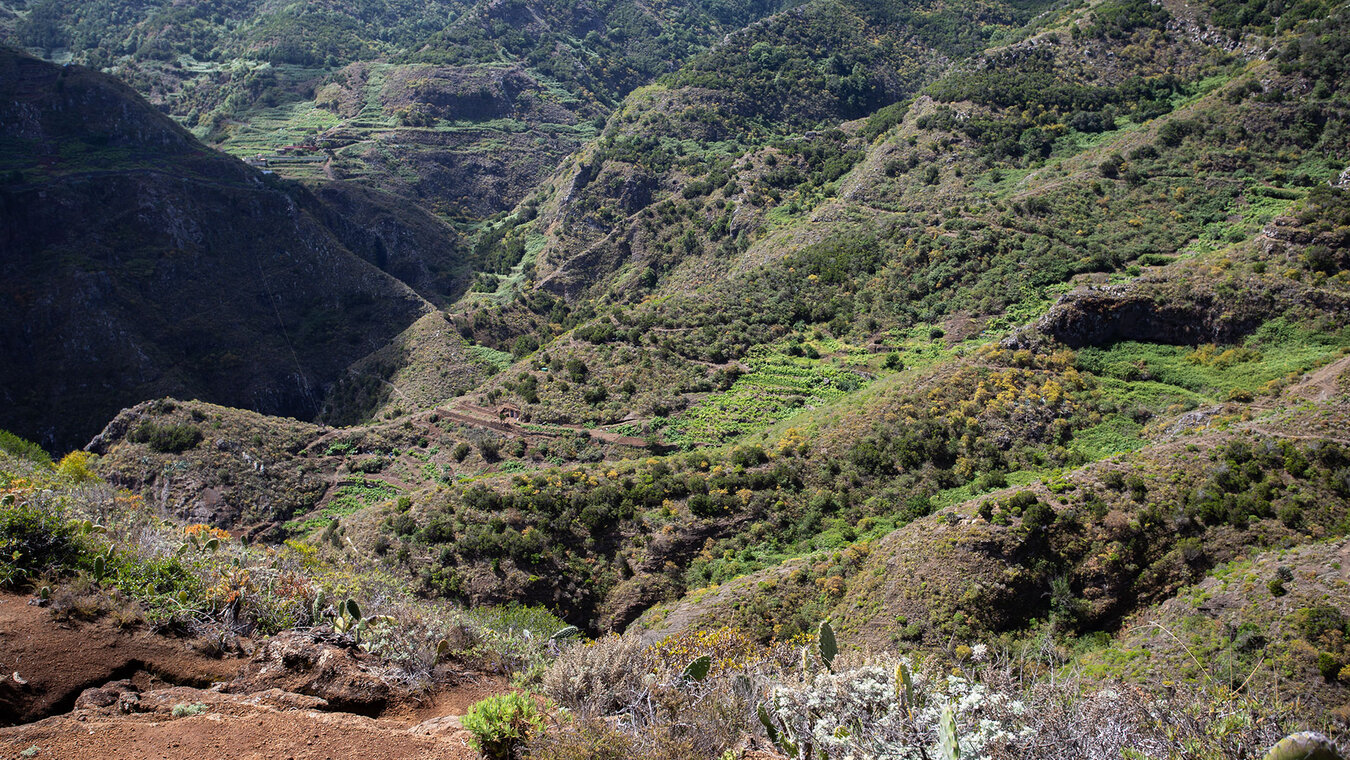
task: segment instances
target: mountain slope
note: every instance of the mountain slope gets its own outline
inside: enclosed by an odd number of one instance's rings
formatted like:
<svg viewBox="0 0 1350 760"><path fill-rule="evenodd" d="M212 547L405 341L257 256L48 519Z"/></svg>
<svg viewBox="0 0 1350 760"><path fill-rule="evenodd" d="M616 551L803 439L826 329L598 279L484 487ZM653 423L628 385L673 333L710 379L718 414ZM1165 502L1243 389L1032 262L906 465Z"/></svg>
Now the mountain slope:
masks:
<svg viewBox="0 0 1350 760"><path fill-rule="evenodd" d="M111 413L138 400L164 395L195 396L275 414L306 417L318 413L325 390L349 364L380 347L432 308L425 299L380 267L402 274L437 299L454 294L454 240L440 223L356 192L329 191L334 205L300 188L286 187L233 159L209 150L123 85L80 67L59 67L7 50L0 56L0 139L5 147L0 159L4 303L0 379L5 403L0 424L60 449L80 445L100 429ZM366 214L384 221L354 230Z"/></svg>
<svg viewBox="0 0 1350 760"><path fill-rule="evenodd" d="M359 339L323 399L327 430L186 402L151 402L123 412L94 447L107 474L167 510L372 564L425 594L474 604L541 603L592 634L645 627L652 639L730 624L759 640L797 643L829 616L849 648L909 651L944 672L962 666L981 642L1160 686L1179 656L1123 664L1159 642L1131 628L1137 621L1190 621L1210 650L1254 668L1254 639L1237 631L1294 601L1317 610L1318 626L1267 636L1285 668L1268 677L1282 692L1321 676L1302 716L1321 722L1350 695L1350 599L1325 569L1349 529L1346 354L1350 352L1350 88L1347 5L1312 1L1295 7L1119 0L1061 5L971 2L909 5L851 0L812 0L747 25L622 99L594 138L571 132L580 149L514 207L464 237L474 277L397 252L396 204L337 187L271 189L362 261L404 276L443 309L390 319L378 299L345 330ZM431 144L462 128L444 123L459 109L503 118L546 113L574 127L609 105L546 103L547 77L513 59L485 74L486 57L583 50L549 24L610 17L543 4L501 2L467 11L446 56L354 67L328 103L356 123L379 96L429 122L402 130ZM351 145L303 145L299 159L336 171ZM1220 589L1223 574L1261 554L1239 594ZM1199 622L1190 598L1219 594L1233 606ZM1297 547L1302 578L1270 567L1278 551ZM401 165L394 150L370 159ZM406 188L431 177L409 171Z"/></svg>
<svg viewBox="0 0 1350 760"><path fill-rule="evenodd" d="M590 139L610 108L633 88L668 72L721 37L790 3L764 1L734 4L691 0L652 3L614 0L581 4L543 0L410 2L406 0L364 0L360 2L274 3L252 0L122 3L105 0L23 2L16 17L0 23L0 39L44 56L103 69L127 81L205 139L238 156L267 156L282 176L310 179L348 177L376 188L416 197L439 214L473 222L511 208L566 155ZM315 149L291 153L293 144Z"/></svg>

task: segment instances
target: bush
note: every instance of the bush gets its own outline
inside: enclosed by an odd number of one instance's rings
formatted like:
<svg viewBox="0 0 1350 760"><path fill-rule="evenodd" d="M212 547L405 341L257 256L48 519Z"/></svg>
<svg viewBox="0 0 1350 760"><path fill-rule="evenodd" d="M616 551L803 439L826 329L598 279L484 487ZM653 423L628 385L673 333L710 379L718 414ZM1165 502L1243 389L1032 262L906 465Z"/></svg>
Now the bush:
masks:
<svg viewBox="0 0 1350 760"><path fill-rule="evenodd" d="M51 462L50 456L38 445L4 430L0 430L0 450L20 458L43 464Z"/></svg>
<svg viewBox="0 0 1350 760"><path fill-rule="evenodd" d="M46 572L63 570L77 559L81 549L75 529L55 507L42 508L28 500L19 500L9 493L0 504L0 588L14 588L29 579Z"/></svg>
<svg viewBox="0 0 1350 760"><path fill-rule="evenodd" d="M1341 665L1337 659L1333 654L1327 652L1323 652L1318 654L1317 663L1317 667L1324 679L1328 682L1335 682L1341 669Z"/></svg>
<svg viewBox="0 0 1350 760"><path fill-rule="evenodd" d="M757 446L748 446L738 447L733 450L730 458L732 463L737 466L745 468L750 468L762 464L767 461L767 456L763 449Z"/></svg>
<svg viewBox="0 0 1350 760"><path fill-rule="evenodd" d="M994 471L983 474L976 480L976 489L979 491L988 491L1007 487L1008 485L1006 474L1000 471Z"/></svg>
<svg viewBox="0 0 1350 760"><path fill-rule="evenodd" d="M1005 504L1005 508L1010 512L1017 514L1021 514L1025 510L1040 502L1034 492L1024 490L1016 493L1009 497Z"/></svg>
<svg viewBox="0 0 1350 760"><path fill-rule="evenodd" d="M187 424L161 424L148 421L138 426L129 437L132 442L147 444L152 450L162 453L180 453L196 446L203 438L201 431L195 426Z"/></svg>
<svg viewBox="0 0 1350 760"><path fill-rule="evenodd" d="M57 467L58 473L76 483L82 483L94 480L96 476L92 470L91 465L94 459L94 455L81 451L74 451L63 457Z"/></svg>
<svg viewBox="0 0 1350 760"><path fill-rule="evenodd" d="M489 760L511 760L515 755L516 748L524 744L543 724L542 715L531 699L517 692L490 697L471 706L462 720L462 726L473 734L471 744Z"/></svg>
<svg viewBox="0 0 1350 760"><path fill-rule="evenodd" d="M495 462L499 458L501 445L501 441L494 438L485 438L478 441L478 447L480 454L486 462Z"/></svg>
<svg viewBox="0 0 1350 760"><path fill-rule="evenodd" d="M633 739L620 729L603 720L596 719L567 726L561 730L546 733L530 743L528 757L532 760L577 760L582 757L588 760L625 760L640 755L635 749Z"/></svg>
<svg viewBox="0 0 1350 760"><path fill-rule="evenodd" d="M1030 531L1038 531L1054 522L1056 514L1052 507L1038 500L1026 508L1023 517L1023 525Z"/></svg>
<svg viewBox="0 0 1350 760"><path fill-rule="evenodd" d="M349 465L349 469L353 472L369 474L379 473L388 465L389 461L382 457L371 457L353 462Z"/></svg>
<svg viewBox="0 0 1350 760"><path fill-rule="evenodd" d="M550 667L543 680L544 693L559 704L583 715L597 716L606 715L630 704L643 689L643 677L650 669L643 644L637 635L611 635L584 646L573 646L563 651Z"/></svg>
<svg viewBox="0 0 1350 760"><path fill-rule="evenodd" d="M203 703L189 704L181 703L173 706L171 713L174 718L188 717L202 714L208 711L208 706Z"/></svg>
<svg viewBox="0 0 1350 760"><path fill-rule="evenodd" d="M1299 609L1295 614L1295 620L1304 639L1313 643L1319 643L1328 633L1333 632L1343 634L1346 628L1346 619L1337 608L1329 604L1323 604L1317 606Z"/></svg>

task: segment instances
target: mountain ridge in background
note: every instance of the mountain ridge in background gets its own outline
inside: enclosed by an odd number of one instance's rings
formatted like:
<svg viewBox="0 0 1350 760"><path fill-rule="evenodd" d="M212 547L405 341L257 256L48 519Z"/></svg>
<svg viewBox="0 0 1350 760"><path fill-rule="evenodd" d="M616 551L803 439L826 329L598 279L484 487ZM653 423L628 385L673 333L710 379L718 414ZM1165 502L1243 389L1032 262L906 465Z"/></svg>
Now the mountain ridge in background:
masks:
<svg viewBox="0 0 1350 760"><path fill-rule="evenodd" d="M558 617L480 630L476 643L571 625L597 643L540 655L517 669L570 709L613 717L640 694L666 712L620 736L590 724L545 730L538 756L611 738L636 752L718 755L760 730L754 707L768 693L780 727L842 737L826 715L781 706L861 682L890 695L896 656L925 671L924 688L969 683L1036 701L1066 672L1075 696L1012 716L964 706L958 720L996 757L1017 756L1016 732L1060 732L1067 753L1092 754L1068 704L1105 712L1123 737L1191 736L1198 757L1226 757L1303 726L1343 735L1350 702L1350 599L1345 593L1350 495L1350 9L1344 2L982 2L612 3L527 2L262 6L147 5L117 22L135 47L82 33L80 4L28 3L0 23L2 33L127 77L150 102L105 75L8 52L0 102L7 256L0 296L22 307L5 333L7 428L60 452L103 430L53 478L78 466L177 522L214 526L291 559L307 607L319 586L373 601L400 621L365 648L402 668L462 642L435 604L511 620L537 604ZM732 737L672 680L697 654L711 654ZM829 676L822 619L848 650L882 659ZM904 742L871 721L887 707L846 727L898 748ZM345 608L296 610L285 620L337 623ZM721 646L759 678L750 700ZM999 739L979 734L985 718L1015 727ZM277 31L309 23L288 48ZM1143 700L1115 711L1105 693ZM1212 716L1252 716L1238 730Z"/></svg>
<svg viewBox="0 0 1350 760"><path fill-rule="evenodd" d="M4 57L6 177L4 193L6 309L6 426L61 449L79 445L102 427L108 414L128 403L159 395L202 396L288 416L316 416L326 390L347 368L433 308L413 287L441 300L466 286L452 231L416 209L393 203L363 190L332 187L322 198L300 187L289 188L230 157L210 151L123 85L78 67L58 67L7 50ZM408 277L412 288L385 272L381 267ZM351 226L364 215L372 217L360 230Z"/></svg>

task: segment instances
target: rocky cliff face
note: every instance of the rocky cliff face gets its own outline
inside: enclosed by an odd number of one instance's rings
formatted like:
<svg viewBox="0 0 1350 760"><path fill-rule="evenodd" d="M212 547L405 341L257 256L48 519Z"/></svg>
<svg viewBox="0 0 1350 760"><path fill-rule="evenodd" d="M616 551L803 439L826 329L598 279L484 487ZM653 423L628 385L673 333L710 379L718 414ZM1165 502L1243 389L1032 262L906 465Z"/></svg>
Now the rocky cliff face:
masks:
<svg viewBox="0 0 1350 760"><path fill-rule="evenodd" d="M1076 291L1063 297L1035 326L1038 330L1073 348L1106 344L1128 340L1184 345L1232 342L1260 324L1261 314L1247 316L1231 313L1208 297L1181 304L1162 303L1145 294L1126 288L1109 288Z"/></svg>
<svg viewBox="0 0 1350 760"><path fill-rule="evenodd" d="M257 172L234 159L207 149L123 85L87 69L57 67L8 50L0 60L0 235L0 426L59 449L83 446L119 409L156 396L194 397L286 416L309 417L319 411L325 389L354 361L381 347L432 307L396 275L407 277L430 298L456 292L455 239L428 217L413 225L395 204L368 193L334 191L321 197ZM351 220L368 222L357 235Z"/></svg>

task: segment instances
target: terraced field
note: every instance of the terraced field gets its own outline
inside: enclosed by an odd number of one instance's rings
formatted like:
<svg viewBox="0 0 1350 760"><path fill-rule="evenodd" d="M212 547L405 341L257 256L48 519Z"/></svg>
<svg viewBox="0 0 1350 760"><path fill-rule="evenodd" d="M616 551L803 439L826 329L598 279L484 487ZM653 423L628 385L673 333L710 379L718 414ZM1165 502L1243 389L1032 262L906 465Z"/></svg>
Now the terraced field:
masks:
<svg viewBox="0 0 1350 760"><path fill-rule="evenodd" d="M542 75L528 73L531 89L524 95L508 94L474 83L528 75L493 64L461 69L371 62L352 75L289 67L278 75L292 82L309 81L320 96L244 112L229 124L219 148L289 180L352 179L423 201L427 208L447 219L474 224L487 215L510 208L522 196L527 186L554 168L555 163L597 133L597 125L567 109L581 107L574 97ZM492 107L484 111L473 111L474 97L490 91ZM339 106L322 92L335 86L342 88L345 106ZM516 271L507 284L518 285L521 279ZM538 113L551 112L555 121Z"/></svg>
<svg viewBox="0 0 1350 760"><path fill-rule="evenodd" d="M727 390L710 396L669 425L665 432L667 441L683 445L720 444L741 435L756 431L809 407L837 399L867 383L869 376L845 367L838 360L785 355L771 349L755 351L743 363L750 369Z"/></svg>

